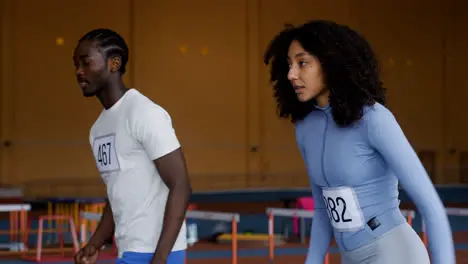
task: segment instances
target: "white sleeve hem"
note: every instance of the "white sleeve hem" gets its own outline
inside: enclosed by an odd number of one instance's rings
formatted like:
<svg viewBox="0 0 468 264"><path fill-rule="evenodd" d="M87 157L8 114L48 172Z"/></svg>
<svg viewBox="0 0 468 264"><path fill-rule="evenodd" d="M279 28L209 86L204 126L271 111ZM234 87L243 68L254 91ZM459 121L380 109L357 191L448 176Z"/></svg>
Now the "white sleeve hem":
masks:
<svg viewBox="0 0 468 264"><path fill-rule="evenodd" d="M181 145L177 142L179 141L174 141L176 142L172 142L171 145L167 145L164 149L160 149L155 151L151 153L147 150L148 155L150 158L153 161L162 157L173 152L181 147ZM147 149L146 146L145 148Z"/></svg>

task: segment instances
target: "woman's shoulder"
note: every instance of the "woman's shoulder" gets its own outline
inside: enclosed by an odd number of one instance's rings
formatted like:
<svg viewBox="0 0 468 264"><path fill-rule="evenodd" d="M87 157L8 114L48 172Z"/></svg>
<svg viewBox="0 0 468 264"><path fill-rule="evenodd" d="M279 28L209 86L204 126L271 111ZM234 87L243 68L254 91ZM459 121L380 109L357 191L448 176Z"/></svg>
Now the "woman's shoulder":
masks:
<svg viewBox="0 0 468 264"><path fill-rule="evenodd" d="M362 127L365 131L369 138L381 137L383 135L387 135L395 132L395 129L400 130L399 124L391 110L385 106L379 103L376 103L372 105L365 107L362 119Z"/></svg>
<svg viewBox="0 0 468 264"><path fill-rule="evenodd" d="M388 119L389 118L394 119L394 116L390 109L389 109L385 106L377 102L371 105L365 106L364 105L363 114L363 121L368 122L377 122Z"/></svg>

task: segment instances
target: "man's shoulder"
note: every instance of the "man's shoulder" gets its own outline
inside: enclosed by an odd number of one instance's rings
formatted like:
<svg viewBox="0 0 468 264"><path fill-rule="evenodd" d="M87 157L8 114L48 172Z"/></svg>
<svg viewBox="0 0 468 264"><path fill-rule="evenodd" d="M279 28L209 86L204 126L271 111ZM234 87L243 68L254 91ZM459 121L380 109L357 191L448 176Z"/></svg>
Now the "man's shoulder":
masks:
<svg viewBox="0 0 468 264"><path fill-rule="evenodd" d="M157 103L152 99L147 96L141 92L135 89L133 89L132 95L131 95L128 106L131 113L137 115L145 113L141 111L159 111L164 113L168 113L167 112L161 105Z"/></svg>
<svg viewBox="0 0 468 264"><path fill-rule="evenodd" d="M133 95L128 105L121 118L125 118L125 121L131 134L147 130L160 129L167 126L172 126L172 119L168 111L162 106L140 92L136 91Z"/></svg>

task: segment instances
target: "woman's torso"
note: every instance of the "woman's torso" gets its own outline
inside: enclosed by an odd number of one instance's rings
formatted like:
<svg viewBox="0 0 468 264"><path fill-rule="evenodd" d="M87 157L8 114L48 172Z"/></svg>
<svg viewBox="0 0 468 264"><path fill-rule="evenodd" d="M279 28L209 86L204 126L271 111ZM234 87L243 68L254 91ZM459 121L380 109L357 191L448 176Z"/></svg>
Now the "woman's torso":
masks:
<svg viewBox="0 0 468 264"><path fill-rule="evenodd" d="M297 136L300 136L305 156L306 167L311 181L320 187L322 191L321 198L314 194L314 199L323 199L333 228L336 241L341 250L352 250L366 244L404 222L405 220L399 209L398 188L398 181L381 156L368 142L366 118L362 118L360 122L346 128L337 127L333 119L330 107L328 107L320 110L311 112L297 127ZM364 114L368 111L378 111L382 106L375 103L375 110L366 107Z"/></svg>

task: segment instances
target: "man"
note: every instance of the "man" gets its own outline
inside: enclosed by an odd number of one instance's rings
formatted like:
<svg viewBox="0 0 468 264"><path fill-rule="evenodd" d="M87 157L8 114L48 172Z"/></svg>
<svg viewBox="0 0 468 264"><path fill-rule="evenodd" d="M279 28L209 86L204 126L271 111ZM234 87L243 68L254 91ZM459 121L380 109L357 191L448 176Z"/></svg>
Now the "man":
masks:
<svg viewBox="0 0 468 264"><path fill-rule="evenodd" d="M108 200L98 227L86 245L75 257L75 262L79 264L91 264L96 262L100 250L106 241L114 235L118 249L118 263L158 263L179 264L184 263L186 246L186 229L184 220L191 190L191 186L187 174L185 159L172 125L171 118L167 112L135 89L126 88L121 76L125 73L128 60L128 48L123 38L114 31L107 29L96 29L83 36L79 41L73 57L78 82L85 97L97 97L104 108L90 131L90 142L99 172L107 187Z"/></svg>

